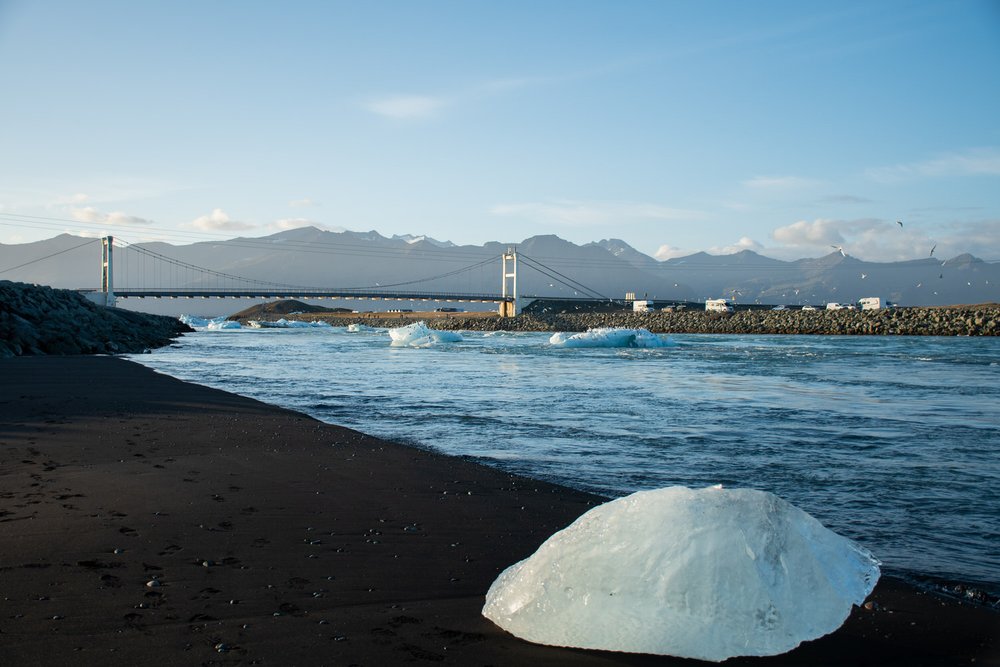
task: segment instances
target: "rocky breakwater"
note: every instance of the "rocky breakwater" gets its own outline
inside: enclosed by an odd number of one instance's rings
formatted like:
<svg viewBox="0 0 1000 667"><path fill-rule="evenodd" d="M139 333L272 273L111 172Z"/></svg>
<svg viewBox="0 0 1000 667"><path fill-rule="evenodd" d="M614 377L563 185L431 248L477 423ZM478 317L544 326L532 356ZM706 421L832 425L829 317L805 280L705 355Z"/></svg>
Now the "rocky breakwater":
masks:
<svg viewBox="0 0 1000 667"><path fill-rule="evenodd" d="M51 354L55 355L141 352L147 349L169 344L172 339L191 329L174 318L140 313L120 309L97 306L75 291L4 281L0 281L0 358L24 355Z"/></svg>
<svg viewBox="0 0 1000 667"><path fill-rule="evenodd" d="M609 327L643 328L658 333L872 335L1000 336L1000 305L990 305L923 308L897 308L872 311L856 311L748 310L725 314L693 310L663 311L648 313L594 313L521 315L513 318L453 318L448 320L429 322L429 327L474 330L541 331L584 331L590 328Z"/></svg>

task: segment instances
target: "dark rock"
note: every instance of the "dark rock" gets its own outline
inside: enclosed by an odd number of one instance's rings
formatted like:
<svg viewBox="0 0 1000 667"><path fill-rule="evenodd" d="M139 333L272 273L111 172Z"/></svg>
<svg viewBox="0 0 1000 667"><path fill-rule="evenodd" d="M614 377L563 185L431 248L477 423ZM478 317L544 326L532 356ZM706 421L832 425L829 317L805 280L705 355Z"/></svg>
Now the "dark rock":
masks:
<svg viewBox="0 0 1000 667"><path fill-rule="evenodd" d="M98 306L74 291L0 280L0 357L34 354L68 355L73 354L99 354L141 352L146 349L165 345L181 334L193 330L174 318Z"/></svg>

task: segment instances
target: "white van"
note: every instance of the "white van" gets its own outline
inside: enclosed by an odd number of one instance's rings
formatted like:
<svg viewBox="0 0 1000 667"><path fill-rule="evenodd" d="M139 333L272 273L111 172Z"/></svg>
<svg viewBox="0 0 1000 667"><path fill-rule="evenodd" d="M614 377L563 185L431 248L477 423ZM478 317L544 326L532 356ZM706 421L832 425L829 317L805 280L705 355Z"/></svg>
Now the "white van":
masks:
<svg viewBox="0 0 1000 667"><path fill-rule="evenodd" d="M733 312L733 308L731 304L728 303L726 299L710 299L705 301L705 312Z"/></svg>

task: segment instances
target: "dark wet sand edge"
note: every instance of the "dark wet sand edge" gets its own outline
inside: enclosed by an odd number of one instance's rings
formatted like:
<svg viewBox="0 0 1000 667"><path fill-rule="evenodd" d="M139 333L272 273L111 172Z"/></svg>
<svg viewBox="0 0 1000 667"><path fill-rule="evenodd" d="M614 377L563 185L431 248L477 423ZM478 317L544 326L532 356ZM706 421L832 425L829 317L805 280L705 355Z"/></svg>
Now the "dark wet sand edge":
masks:
<svg viewBox="0 0 1000 667"><path fill-rule="evenodd" d="M0 360L0 664L264 664L649 665L694 663L662 657L572 650L532 645L511 637L480 616L484 593L500 570L533 552L544 539L602 499L468 462L391 443L232 394L185 383L116 357L21 357ZM872 595L873 609L857 609L839 631L774 658L732 660L725 664L1000 664L1000 613L923 592L899 580L885 577Z"/></svg>

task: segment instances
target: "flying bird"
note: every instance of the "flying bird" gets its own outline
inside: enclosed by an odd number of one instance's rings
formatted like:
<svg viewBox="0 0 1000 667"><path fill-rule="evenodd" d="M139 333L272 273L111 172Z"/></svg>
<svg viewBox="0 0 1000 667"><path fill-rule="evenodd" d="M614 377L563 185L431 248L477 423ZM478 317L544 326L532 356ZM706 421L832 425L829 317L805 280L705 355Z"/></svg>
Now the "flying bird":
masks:
<svg viewBox="0 0 1000 667"><path fill-rule="evenodd" d="M839 251L842 256L845 257L847 256L842 246L831 245L831 247Z"/></svg>
<svg viewBox="0 0 1000 667"><path fill-rule="evenodd" d="M861 274L861 280L866 279L867 275L868 274L862 273Z"/></svg>
<svg viewBox="0 0 1000 667"><path fill-rule="evenodd" d="M903 225L903 222L901 220L897 220L896 222L902 229Z"/></svg>
<svg viewBox="0 0 1000 667"><path fill-rule="evenodd" d="M929 256L933 256L934 252L936 248L936 243L931 249L929 255Z"/></svg>

